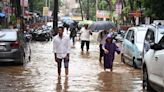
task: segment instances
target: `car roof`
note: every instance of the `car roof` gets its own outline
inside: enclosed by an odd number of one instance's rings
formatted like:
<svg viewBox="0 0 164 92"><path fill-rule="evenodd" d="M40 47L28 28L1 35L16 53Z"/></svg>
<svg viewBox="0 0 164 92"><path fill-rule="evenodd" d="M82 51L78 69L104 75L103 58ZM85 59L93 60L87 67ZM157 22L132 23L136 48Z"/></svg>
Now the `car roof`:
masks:
<svg viewBox="0 0 164 92"><path fill-rule="evenodd" d="M135 29L135 31L147 31L148 27L141 26L137 26L135 27L130 27L128 30L134 29L133 30Z"/></svg>
<svg viewBox="0 0 164 92"><path fill-rule="evenodd" d="M20 30L16 29L0 29L0 31L6 32L4 31L8 32L10 31L14 32L18 32Z"/></svg>

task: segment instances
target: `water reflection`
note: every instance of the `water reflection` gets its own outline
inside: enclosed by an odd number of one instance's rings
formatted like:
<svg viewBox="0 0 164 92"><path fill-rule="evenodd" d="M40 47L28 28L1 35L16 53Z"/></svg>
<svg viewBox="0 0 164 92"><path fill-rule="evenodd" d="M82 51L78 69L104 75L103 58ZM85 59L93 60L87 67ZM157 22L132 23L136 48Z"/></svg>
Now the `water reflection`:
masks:
<svg viewBox="0 0 164 92"><path fill-rule="evenodd" d="M67 92L69 87L68 84L68 77L64 77L66 78L63 80L65 82L62 83L62 77L58 77L57 79L56 88L56 92Z"/></svg>
<svg viewBox="0 0 164 92"><path fill-rule="evenodd" d="M58 77L57 81L58 81L56 84L56 92L62 92L62 86L61 81L61 77Z"/></svg>

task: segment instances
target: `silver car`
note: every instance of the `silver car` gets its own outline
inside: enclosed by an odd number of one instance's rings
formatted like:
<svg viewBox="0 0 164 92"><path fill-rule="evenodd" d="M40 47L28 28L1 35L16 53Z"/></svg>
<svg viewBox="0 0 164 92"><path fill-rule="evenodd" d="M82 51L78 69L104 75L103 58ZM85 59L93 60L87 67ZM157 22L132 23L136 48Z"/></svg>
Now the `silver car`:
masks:
<svg viewBox="0 0 164 92"><path fill-rule="evenodd" d="M0 62L13 62L19 64L24 64L25 62L30 60L31 58L31 51L29 43L29 40L27 40L24 33L20 31L13 29L4 29L0 30Z"/></svg>

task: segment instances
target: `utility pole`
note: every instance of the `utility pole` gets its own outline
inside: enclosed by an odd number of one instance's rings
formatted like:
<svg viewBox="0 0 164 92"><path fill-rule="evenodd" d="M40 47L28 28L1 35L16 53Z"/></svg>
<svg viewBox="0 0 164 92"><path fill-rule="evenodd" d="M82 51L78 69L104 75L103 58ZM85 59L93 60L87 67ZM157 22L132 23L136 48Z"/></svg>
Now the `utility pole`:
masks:
<svg viewBox="0 0 164 92"><path fill-rule="evenodd" d="M81 0L79 0L80 7L82 20L83 22L83 10L81 2Z"/></svg>
<svg viewBox="0 0 164 92"><path fill-rule="evenodd" d="M58 0L54 0L54 4L53 17L53 27L55 34L57 33L58 21Z"/></svg>
<svg viewBox="0 0 164 92"><path fill-rule="evenodd" d="M98 21L97 15L98 7L98 0L96 0L96 21Z"/></svg>
<svg viewBox="0 0 164 92"><path fill-rule="evenodd" d="M89 15L90 17L89 12L89 0L87 0L87 16L86 17L88 21L89 19Z"/></svg>

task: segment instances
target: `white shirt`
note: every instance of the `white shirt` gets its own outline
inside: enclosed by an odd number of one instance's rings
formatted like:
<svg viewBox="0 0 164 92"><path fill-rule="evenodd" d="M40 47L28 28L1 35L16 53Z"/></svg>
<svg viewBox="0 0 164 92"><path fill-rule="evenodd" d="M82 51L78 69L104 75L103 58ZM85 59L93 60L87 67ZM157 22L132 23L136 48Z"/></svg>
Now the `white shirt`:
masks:
<svg viewBox="0 0 164 92"><path fill-rule="evenodd" d="M60 39L59 35L56 35L53 40L53 52L57 54L57 58L61 59L66 57L67 54L70 53L70 40L68 36L67 35L63 35L62 39L61 37Z"/></svg>
<svg viewBox="0 0 164 92"><path fill-rule="evenodd" d="M90 35L91 31L88 30L83 27L80 31L81 35L80 38L81 40L90 41L90 37L91 33Z"/></svg>

